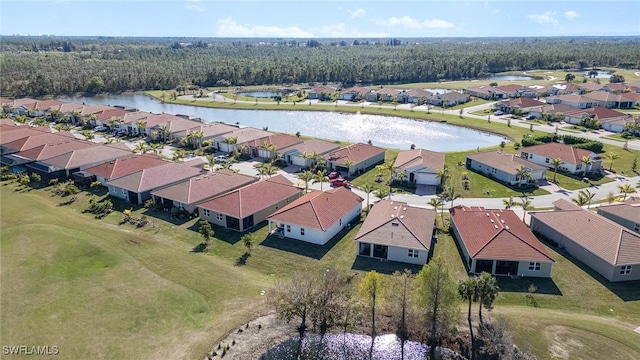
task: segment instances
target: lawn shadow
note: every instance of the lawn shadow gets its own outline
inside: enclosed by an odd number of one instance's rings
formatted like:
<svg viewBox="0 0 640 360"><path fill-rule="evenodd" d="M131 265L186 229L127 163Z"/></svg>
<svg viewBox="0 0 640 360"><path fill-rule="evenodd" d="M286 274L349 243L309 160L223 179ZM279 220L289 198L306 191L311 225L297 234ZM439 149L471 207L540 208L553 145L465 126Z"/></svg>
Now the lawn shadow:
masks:
<svg viewBox="0 0 640 360"><path fill-rule="evenodd" d="M173 215L170 210L164 210L149 208L142 212L144 215L162 220L177 226L183 225L193 219L191 216L186 216L183 218ZM133 207L134 210L141 208L143 206L138 205L134 205L130 203L129 209Z"/></svg>
<svg viewBox="0 0 640 360"><path fill-rule="evenodd" d="M318 260L322 259L327 253L351 230L347 229L343 229L324 245L319 245L285 237L281 238L275 235L269 235L259 244L261 245L276 249L293 253Z"/></svg>
<svg viewBox="0 0 640 360"><path fill-rule="evenodd" d="M357 270L367 272L374 270L379 273L390 275L397 271L403 272L405 269L410 270L413 274L417 274L422 268L422 266L393 261L382 261L378 259L360 256L356 256L351 268L353 270Z"/></svg>
<svg viewBox="0 0 640 360"><path fill-rule="evenodd" d="M496 277L498 286L500 287L500 291L516 293L528 293L532 284L536 289L535 294L553 295L562 296L562 292L551 278L521 277L515 277L500 276Z"/></svg>
<svg viewBox="0 0 640 360"><path fill-rule="evenodd" d="M245 251L236 261L234 265L237 266L241 266L246 265L246 263L248 259L251 255L249 252Z"/></svg>

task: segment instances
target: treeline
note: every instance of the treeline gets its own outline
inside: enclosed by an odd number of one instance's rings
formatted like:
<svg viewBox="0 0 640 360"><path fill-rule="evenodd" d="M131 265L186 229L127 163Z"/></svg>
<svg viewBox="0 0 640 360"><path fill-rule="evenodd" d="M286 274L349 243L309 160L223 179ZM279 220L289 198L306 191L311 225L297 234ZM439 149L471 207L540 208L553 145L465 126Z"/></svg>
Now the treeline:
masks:
<svg viewBox="0 0 640 360"><path fill-rule="evenodd" d="M480 78L499 72L538 69L582 69L597 66L622 67L636 67L640 65L640 38L555 38L489 39L430 39L422 41L379 40L285 41L148 38L73 38L3 37L0 58L2 64L0 90L3 96L40 96L48 94L60 94L108 92L115 93L128 90L172 89L179 85L215 86L225 82L234 86L278 84L339 82L346 86L357 84L385 84Z"/></svg>

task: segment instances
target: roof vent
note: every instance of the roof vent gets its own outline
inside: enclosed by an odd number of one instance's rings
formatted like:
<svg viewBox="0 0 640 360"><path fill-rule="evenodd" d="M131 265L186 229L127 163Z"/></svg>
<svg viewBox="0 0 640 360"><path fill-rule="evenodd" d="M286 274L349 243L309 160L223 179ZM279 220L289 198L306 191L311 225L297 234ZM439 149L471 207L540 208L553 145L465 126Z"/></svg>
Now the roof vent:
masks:
<svg viewBox="0 0 640 360"><path fill-rule="evenodd" d="M494 223L494 220L492 219L489 220L491 221L489 222Z"/></svg>
<svg viewBox="0 0 640 360"><path fill-rule="evenodd" d="M496 225L494 225L494 228L496 229L500 228Z"/></svg>
<svg viewBox="0 0 640 360"><path fill-rule="evenodd" d="M509 230L509 226L506 226L505 224L505 229L508 230Z"/></svg>
<svg viewBox="0 0 640 360"><path fill-rule="evenodd" d="M405 207L404 206L403 211L406 211L408 209Z"/></svg>
<svg viewBox="0 0 640 360"><path fill-rule="evenodd" d="M488 213L486 213L486 216L489 217L491 215Z"/></svg>
<svg viewBox="0 0 640 360"><path fill-rule="evenodd" d="M500 217L500 214L498 213L495 214L497 215L495 216Z"/></svg>
<svg viewBox="0 0 640 360"><path fill-rule="evenodd" d="M394 210L397 210L397 206L394 206Z"/></svg>
<svg viewBox="0 0 640 360"><path fill-rule="evenodd" d="M502 218L500 221L504 224L505 222Z"/></svg>
<svg viewBox="0 0 640 360"><path fill-rule="evenodd" d="M403 219L405 217L402 215L401 214L400 219Z"/></svg>
<svg viewBox="0 0 640 360"><path fill-rule="evenodd" d="M391 218L394 218L395 216L395 214L391 214Z"/></svg>

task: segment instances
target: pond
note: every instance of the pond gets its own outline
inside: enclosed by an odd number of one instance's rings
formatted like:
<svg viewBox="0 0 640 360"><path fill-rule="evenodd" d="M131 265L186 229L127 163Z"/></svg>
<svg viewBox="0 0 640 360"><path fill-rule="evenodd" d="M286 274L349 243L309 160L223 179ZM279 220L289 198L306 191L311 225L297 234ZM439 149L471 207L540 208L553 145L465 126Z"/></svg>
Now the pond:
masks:
<svg viewBox="0 0 640 360"><path fill-rule="evenodd" d="M497 145L506 140L503 137L475 130L433 121L419 121L400 117L332 112L310 111L246 110L217 109L186 105L167 104L141 94L115 95L76 98L60 97L59 100L93 105L102 104L114 106L118 105L155 113L181 114L202 119L206 122L221 122L259 128L267 128L272 131L291 133L299 132L304 135L320 138L353 142L366 142L370 139L374 145L388 148L407 149L414 143L417 147L440 152L469 150ZM435 112L431 115L437 120L439 114Z"/></svg>
<svg viewBox="0 0 640 360"><path fill-rule="evenodd" d="M521 81L534 80L534 78L529 76L511 75L497 75L499 76L494 76L487 78L487 80L500 81Z"/></svg>
<svg viewBox="0 0 640 360"><path fill-rule="evenodd" d="M602 71L601 70L597 71L598 74L594 77L596 78L607 79L611 77L612 73L608 71ZM583 71L581 74L587 77L589 77L589 71Z"/></svg>
<svg viewBox="0 0 640 360"><path fill-rule="evenodd" d="M258 98L272 98L277 95L283 96L285 95L281 92L265 91L252 91L248 92L239 92L238 95L242 96Z"/></svg>

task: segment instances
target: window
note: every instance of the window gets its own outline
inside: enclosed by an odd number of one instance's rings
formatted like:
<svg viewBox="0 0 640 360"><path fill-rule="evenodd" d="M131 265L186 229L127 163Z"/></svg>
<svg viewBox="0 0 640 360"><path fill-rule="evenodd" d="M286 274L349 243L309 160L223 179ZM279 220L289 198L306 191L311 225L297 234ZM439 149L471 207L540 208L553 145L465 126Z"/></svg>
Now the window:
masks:
<svg viewBox="0 0 640 360"><path fill-rule="evenodd" d="M623 275L627 275L631 273L632 266L630 265L624 265L626 266L622 266L621 269L620 274Z"/></svg>
<svg viewBox="0 0 640 360"><path fill-rule="evenodd" d="M121 194L123 195L127 195L127 190L125 189L121 189Z"/></svg>
<svg viewBox="0 0 640 360"><path fill-rule="evenodd" d="M304 236L305 234L305 229L304 228L300 228L300 235Z"/></svg>
<svg viewBox="0 0 640 360"><path fill-rule="evenodd" d="M576 164L576 170L580 170L582 168L582 164L578 164L577 166Z"/></svg>
<svg viewBox="0 0 640 360"><path fill-rule="evenodd" d="M419 256L419 250L409 249L408 251L408 255L409 257L418 258Z"/></svg>
<svg viewBox="0 0 640 360"><path fill-rule="evenodd" d="M223 215L220 213L216 213L216 220L222 221L223 219Z"/></svg>
<svg viewBox="0 0 640 360"><path fill-rule="evenodd" d="M286 230L287 232L291 232L291 226L290 225L286 225Z"/></svg>
<svg viewBox="0 0 640 360"><path fill-rule="evenodd" d="M529 271L540 271L541 267L541 264L538 262L530 262L529 265Z"/></svg>
<svg viewBox="0 0 640 360"><path fill-rule="evenodd" d="M549 164L550 163L550 159L548 158L546 158L545 161L545 163Z"/></svg>
<svg viewBox="0 0 640 360"><path fill-rule="evenodd" d="M640 232L640 224L635 224L634 227L634 231L639 232Z"/></svg>
<svg viewBox="0 0 640 360"><path fill-rule="evenodd" d="M203 209L203 216L208 217L210 216L210 210L208 209Z"/></svg>

